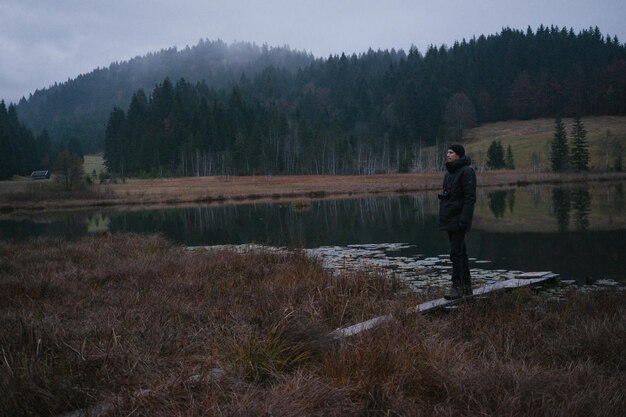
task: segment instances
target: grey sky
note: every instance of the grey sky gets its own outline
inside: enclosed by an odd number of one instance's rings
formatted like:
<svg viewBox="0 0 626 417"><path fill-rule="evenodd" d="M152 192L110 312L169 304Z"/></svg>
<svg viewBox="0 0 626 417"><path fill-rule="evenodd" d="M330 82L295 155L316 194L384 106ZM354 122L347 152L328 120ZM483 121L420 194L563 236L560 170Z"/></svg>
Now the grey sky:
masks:
<svg viewBox="0 0 626 417"><path fill-rule="evenodd" d="M0 0L0 98L12 103L35 91L109 64L172 46L182 47L195 45L200 39L253 42L273 46L287 45L296 50L305 50L320 58L339 53L365 52L369 49L409 49L413 44L422 52L430 45L452 44L456 40L497 33L505 26L525 30L529 25L534 31L540 24L571 28L576 32L597 25L604 34L617 35L621 43L626 42L626 1L622 0L386 0L117 0Z"/></svg>

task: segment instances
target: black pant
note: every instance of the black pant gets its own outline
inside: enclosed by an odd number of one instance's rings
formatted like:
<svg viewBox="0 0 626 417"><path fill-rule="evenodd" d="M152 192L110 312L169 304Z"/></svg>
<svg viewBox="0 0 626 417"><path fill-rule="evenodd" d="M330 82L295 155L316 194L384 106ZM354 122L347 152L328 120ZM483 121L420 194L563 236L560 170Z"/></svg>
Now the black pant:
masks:
<svg viewBox="0 0 626 417"><path fill-rule="evenodd" d="M467 250L465 242L465 231L448 231L448 235L450 243L450 257L452 264L452 285L460 290L471 288L471 278Z"/></svg>

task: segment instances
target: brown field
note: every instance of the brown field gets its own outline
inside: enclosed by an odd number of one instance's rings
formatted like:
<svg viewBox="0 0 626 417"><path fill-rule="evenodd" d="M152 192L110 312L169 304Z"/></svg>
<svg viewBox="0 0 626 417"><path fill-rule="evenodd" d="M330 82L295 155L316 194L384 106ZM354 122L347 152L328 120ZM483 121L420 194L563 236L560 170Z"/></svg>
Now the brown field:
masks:
<svg viewBox="0 0 626 417"><path fill-rule="evenodd" d="M523 290L465 303L455 310L429 316L406 315L407 308L435 294L416 295L407 291L400 282L370 272L330 275L315 261L297 252L284 254L187 251L154 236L116 235L88 237L76 242L40 239L27 243L0 243L0 417L59 416L81 409L89 416L601 416L621 416L626 408L626 294L622 291L584 293L571 290L559 301ZM330 340L329 331L390 311L396 319L374 331L343 340Z"/></svg>
<svg viewBox="0 0 626 417"><path fill-rule="evenodd" d="M273 176L241 177L192 177L161 179L129 179L118 184L95 185L86 190L69 193L61 192L53 188L51 182L16 181L0 182L0 215L24 214L30 212L85 209L109 206L134 206L138 207L188 204L234 204L247 201L293 201L311 199L353 197L375 194L396 194L440 189L443 172L425 173L397 174L358 176ZM582 181L618 180L626 178L626 173L553 174L516 171L487 171L478 173L478 184L483 187L496 186L506 186L535 183L562 183Z"/></svg>

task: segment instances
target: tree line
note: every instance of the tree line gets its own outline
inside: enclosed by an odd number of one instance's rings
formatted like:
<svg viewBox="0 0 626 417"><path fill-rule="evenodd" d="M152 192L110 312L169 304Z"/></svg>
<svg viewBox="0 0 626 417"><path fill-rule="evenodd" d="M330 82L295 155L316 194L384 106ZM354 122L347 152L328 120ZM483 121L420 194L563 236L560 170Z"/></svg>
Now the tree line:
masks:
<svg viewBox="0 0 626 417"><path fill-rule="evenodd" d="M4 101L0 101L0 180L10 179L14 175L30 175L32 171L38 167L42 169L47 169L49 162L49 154L51 147L51 142L49 136L45 130L40 135L35 136L32 131L19 120L16 108L13 104L7 107Z"/></svg>
<svg viewBox="0 0 626 417"><path fill-rule="evenodd" d="M7 107L4 101L0 101L0 180L11 179L14 175L27 176L36 170L59 171L67 189L71 188L65 174L71 169L73 174L71 179L74 186L82 174L83 152L79 142L71 140L66 147L52 141L50 136L45 129L36 135L19 119L16 106L12 104Z"/></svg>
<svg viewBox="0 0 626 417"><path fill-rule="evenodd" d="M414 47L407 52L393 49L315 59L311 55L282 48L203 41L191 48L166 50L100 69L34 94L6 113L20 111L24 124L45 137L36 146L14 123L2 142L2 156L12 163L2 164L4 171L27 173L23 160L34 160L32 169L44 168L43 155L53 155L66 148L78 155L104 149L112 171L129 175L177 175L304 173L366 173L439 168L441 148L460 138L465 128L499 120L581 115L626 114L626 48L615 37L603 36L597 27L575 33L570 29L540 26L536 31L505 29L495 35L475 37L449 46L431 47L423 54ZM14 157L19 147L23 157Z"/></svg>
<svg viewBox="0 0 626 417"><path fill-rule="evenodd" d="M503 120L574 115L626 114L626 49L616 38L604 37L597 28L575 33L571 30L542 26L536 32L505 29L499 34L455 43L452 47L431 47L424 55L414 48L406 54L402 51L372 51L359 55L329 56L295 72L270 66L251 78L245 75L227 88L211 88L205 82L194 83L181 79L175 85L167 78L148 95L141 89L134 93L126 112L117 106L110 115L105 133L105 156L110 169L124 175L178 175L311 173L322 174L367 173L431 169L440 167L440 148L450 141L460 139L464 129L484 123ZM501 152L504 165L513 169L513 157L496 148L494 152Z"/></svg>

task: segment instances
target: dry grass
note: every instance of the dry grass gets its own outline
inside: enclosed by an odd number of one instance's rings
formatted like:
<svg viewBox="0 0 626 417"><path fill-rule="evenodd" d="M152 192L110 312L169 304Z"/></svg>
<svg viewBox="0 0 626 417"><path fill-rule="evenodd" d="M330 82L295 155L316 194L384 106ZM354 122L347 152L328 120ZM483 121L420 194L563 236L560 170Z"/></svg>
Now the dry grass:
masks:
<svg viewBox="0 0 626 417"><path fill-rule="evenodd" d="M309 200L327 198L351 198L369 195L392 195L440 189L443 176L441 172L429 173L395 174L362 176L294 176L252 177L193 177L162 179L130 179L123 183L92 186L88 191L74 194L53 193L46 188L46 184L27 182L0 182L0 215L27 214L44 210L48 212L86 209L104 206L135 207L140 208L179 205L204 204L237 204L248 201L265 202L289 201L306 204ZM512 171L479 172L478 186L505 186L530 184L612 180L626 180L626 173L553 174Z"/></svg>
<svg viewBox="0 0 626 417"><path fill-rule="evenodd" d="M83 169L86 175L91 176L95 173L95 179L98 179L101 173L107 171L104 161L103 154L99 153L100 154L86 155L84 157Z"/></svg>
<svg viewBox="0 0 626 417"><path fill-rule="evenodd" d="M368 272L335 277L323 271L318 263L297 252L285 254L184 251L155 236L116 235L86 238L76 242L39 240L28 243L0 243L0 416L52 416L99 404L101 414L110 416L213 415L246 416L399 415L618 416L626 406L623 387L626 382L626 305L623 293L569 294L565 302L554 304L523 291L464 305L454 312L426 317L401 314L421 300L415 295L406 295L400 283ZM350 339L334 341L326 337L332 329L391 311L397 318L388 325Z"/></svg>

